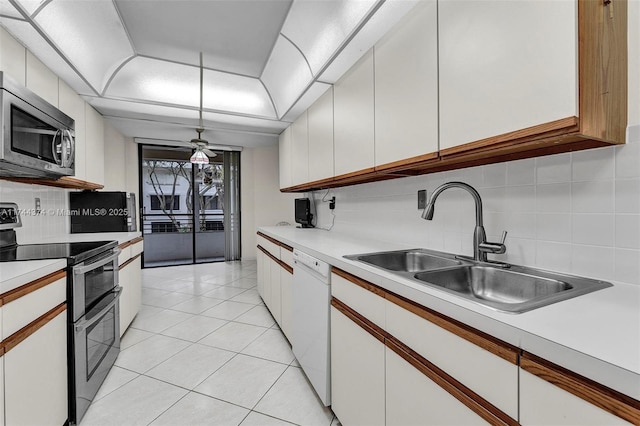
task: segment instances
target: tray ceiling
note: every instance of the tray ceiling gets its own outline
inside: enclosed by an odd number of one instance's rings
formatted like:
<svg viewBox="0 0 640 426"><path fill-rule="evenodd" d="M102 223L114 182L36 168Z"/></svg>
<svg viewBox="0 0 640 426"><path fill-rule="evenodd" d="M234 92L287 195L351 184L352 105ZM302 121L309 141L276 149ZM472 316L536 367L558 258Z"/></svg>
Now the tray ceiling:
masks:
<svg viewBox="0 0 640 426"><path fill-rule="evenodd" d="M0 24L73 88L127 136L139 138L155 138L165 133L167 140L187 141L194 137L198 116L199 94L199 53L203 52L205 132L202 136L214 143L253 146L276 142L278 134L312 103L396 22L416 4L416 0L180 0L0 0Z"/></svg>

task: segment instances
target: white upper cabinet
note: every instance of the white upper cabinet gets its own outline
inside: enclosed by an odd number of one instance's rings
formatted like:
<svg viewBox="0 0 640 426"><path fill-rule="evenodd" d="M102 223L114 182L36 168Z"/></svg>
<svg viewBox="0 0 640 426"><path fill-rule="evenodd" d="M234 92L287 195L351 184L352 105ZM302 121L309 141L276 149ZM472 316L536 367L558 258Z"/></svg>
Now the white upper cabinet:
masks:
<svg viewBox="0 0 640 426"><path fill-rule="evenodd" d="M287 188L293 186L292 171L292 150L291 129L291 125L281 133L279 137L279 168L280 188Z"/></svg>
<svg viewBox="0 0 640 426"><path fill-rule="evenodd" d="M292 181L293 185L297 185L305 183L309 181L309 147L308 128L307 111L305 111L297 118L291 126L292 163Z"/></svg>
<svg viewBox="0 0 640 426"><path fill-rule="evenodd" d="M85 103L86 145L86 180L93 183L104 184L105 177L104 168L105 164L104 147L104 118L90 105Z"/></svg>
<svg viewBox="0 0 640 426"><path fill-rule="evenodd" d="M334 159L335 175L338 176L374 167L374 72L373 49L365 54L334 86Z"/></svg>
<svg viewBox="0 0 640 426"><path fill-rule="evenodd" d="M308 109L309 155L309 181L315 181L334 177L334 127L333 88L331 87Z"/></svg>
<svg viewBox="0 0 640 426"><path fill-rule="evenodd" d="M28 88L54 106L58 107L58 77L38 59L34 55L27 51L26 58L26 87Z"/></svg>
<svg viewBox="0 0 640 426"><path fill-rule="evenodd" d="M59 79L59 106L60 110L70 117L74 119L75 123L75 173L74 177L81 180L86 180L86 161L85 156L86 154L85 122L85 101L79 96L65 83Z"/></svg>
<svg viewBox="0 0 640 426"><path fill-rule="evenodd" d="M438 147L438 48L437 2L433 0L426 0L420 2L391 32L375 45L374 55L375 69L375 165L378 166L428 154L437 155Z"/></svg>
<svg viewBox="0 0 640 426"><path fill-rule="evenodd" d="M7 74L11 78L20 84L25 85L26 49L3 29L0 26L0 70Z"/></svg>
<svg viewBox="0 0 640 426"><path fill-rule="evenodd" d="M479 0L439 0L438 5L440 109L440 150L578 115L577 84L577 1L543 1L533 0L511 1Z"/></svg>

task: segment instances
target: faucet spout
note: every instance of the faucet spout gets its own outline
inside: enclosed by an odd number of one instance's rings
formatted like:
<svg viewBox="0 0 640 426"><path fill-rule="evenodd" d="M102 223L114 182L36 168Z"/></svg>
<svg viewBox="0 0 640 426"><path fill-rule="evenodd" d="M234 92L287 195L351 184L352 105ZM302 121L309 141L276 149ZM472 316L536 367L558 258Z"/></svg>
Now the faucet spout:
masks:
<svg viewBox="0 0 640 426"><path fill-rule="evenodd" d="M424 220L432 220L434 215L435 207L435 202L441 193L450 188L458 188L466 190L474 199L475 205L476 225L475 225L473 242L474 250L474 260L483 262L487 262L487 252L496 253L503 253L507 250L504 244L504 238L501 244L486 242L486 233L483 224L482 201L478 192L471 186L463 182L452 181L441 185L433 192L421 216Z"/></svg>

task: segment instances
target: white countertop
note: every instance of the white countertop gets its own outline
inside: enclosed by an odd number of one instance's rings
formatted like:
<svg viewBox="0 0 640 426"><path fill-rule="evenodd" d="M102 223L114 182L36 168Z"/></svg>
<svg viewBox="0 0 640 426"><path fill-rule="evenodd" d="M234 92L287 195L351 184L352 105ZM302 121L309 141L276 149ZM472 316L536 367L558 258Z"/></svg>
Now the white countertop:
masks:
<svg viewBox="0 0 640 426"><path fill-rule="evenodd" d="M50 259L46 260L17 261L9 262L0 262L0 293L6 292L51 273L66 268L67 264L66 259ZM131 240L141 236L141 232L122 232L118 233L95 233L73 234L58 236L39 241L36 243L84 242L82 241L109 241L116 240L120 244Z"/></svg>
<svg viewBox="0 0 640 426"><path fill-rule="evenodd" d="M14 262L0 262L0 294L4 293L54 272L65 269L67 265L66 259L51 259L47 260L18 261Z"/></svg>
<svg viewBox="0 0 640 426"><path fill-rule="evenodd" d="M74 242L95 241L107 241L116 240L120 244L142 236L142 232L124 232L102 233L85 233L61 235L43 240L37 242L40 243Z"/></svg>
<svg viewBox="0 0 640 426"><path fill-rule="evenodd" d="M499 312L437 289L422 285L377 268L343 258L344 255L414 248L316 229L305 229L290 227L263 227L260 231L288 245L303 251L341 269L487 333L508 343L548 360L640 401L640 286L617 283L608 288L519 314L512 314Z"/></svg>

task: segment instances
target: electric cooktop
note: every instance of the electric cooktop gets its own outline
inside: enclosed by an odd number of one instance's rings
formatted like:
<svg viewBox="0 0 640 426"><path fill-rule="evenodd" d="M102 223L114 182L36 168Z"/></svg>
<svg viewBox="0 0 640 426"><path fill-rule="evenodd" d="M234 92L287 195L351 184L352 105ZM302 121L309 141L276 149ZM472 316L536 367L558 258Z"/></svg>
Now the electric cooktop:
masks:
<svg viewBox="0 0 640 426"><path fill-rule="evenodd" d="M0 262L13 261L40 260L66 258L69 265L78 264L94 256L114 248L117 244L117 241L97 241L93 242L79 242L61 243L33 244L17 245L8 247L0 248Z"/></svg>

